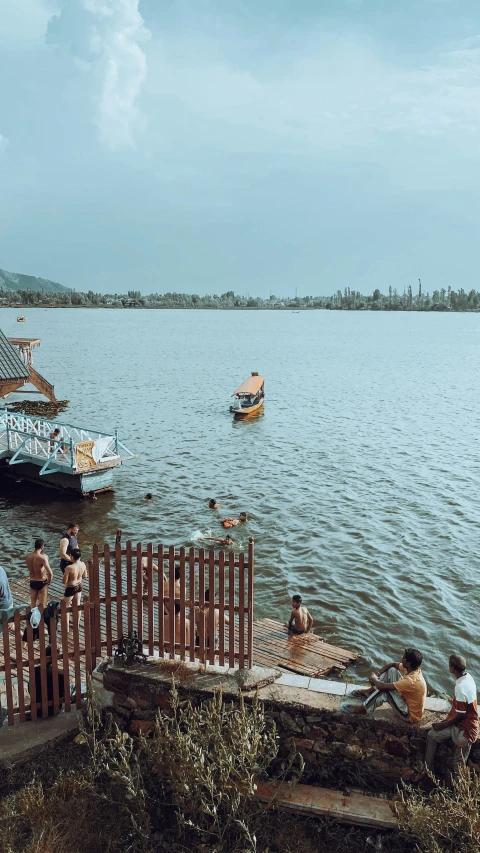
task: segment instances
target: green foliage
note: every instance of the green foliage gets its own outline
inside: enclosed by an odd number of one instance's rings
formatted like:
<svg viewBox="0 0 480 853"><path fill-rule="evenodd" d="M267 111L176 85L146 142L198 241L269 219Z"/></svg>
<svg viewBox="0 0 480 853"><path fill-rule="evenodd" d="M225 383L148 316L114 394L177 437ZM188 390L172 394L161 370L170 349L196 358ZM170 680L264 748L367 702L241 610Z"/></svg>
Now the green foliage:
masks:
<svg viewBox="0 0 480 853"><path fill-rule="evenodd" d="M401 795L401 807L399 811L399 826L406 837L416 842L417 849L423 853L477 853L480 849L480 776L476 773L472 773L466 768L460 768L460 773L452 779L451 788L440 784L427 794L405 785Z"/></svg>

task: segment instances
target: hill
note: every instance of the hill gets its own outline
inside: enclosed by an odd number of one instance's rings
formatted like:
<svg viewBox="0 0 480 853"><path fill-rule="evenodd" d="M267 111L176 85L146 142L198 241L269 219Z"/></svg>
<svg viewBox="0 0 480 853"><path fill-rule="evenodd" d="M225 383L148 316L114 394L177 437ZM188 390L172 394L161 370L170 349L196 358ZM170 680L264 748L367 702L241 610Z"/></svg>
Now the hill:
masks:
<svg viewBox="0 0 480 853"><path fill-rule="evenodd" d="M72 290L56 282L42 278L10 272L0 268L0 290L12 291L23 290L51 292L52 293L68 292Z"/></svg>

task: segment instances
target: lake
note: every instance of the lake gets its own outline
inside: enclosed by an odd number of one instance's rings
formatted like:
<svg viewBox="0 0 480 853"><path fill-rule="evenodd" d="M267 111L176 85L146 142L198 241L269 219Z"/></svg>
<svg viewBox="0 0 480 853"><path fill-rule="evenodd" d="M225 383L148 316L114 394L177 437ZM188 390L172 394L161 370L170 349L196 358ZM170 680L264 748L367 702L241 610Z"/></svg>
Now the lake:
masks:
<svg viewBox="0 0 480 853"><path fill-rule="evenodd" d="M16 324L17 309L0 309L0 326L6 334L41 338L41 348L35 352L35 367L54 384L58 399L69 398L69 408L58 420L108 431L118 427L120 438L138 457L115 472L115 492L99 496L97 502L78 501L47 490L0 479L0 562L13 577L24 575L23 556L38 535L44 537L55 568L59 539L70 519L80 522L80 543L86 552L94 542L113 541L118 527L125 539L191 546L200 534L222 535L219 518L247 510L249 523L234 533L239 548L256 538L256 615L288 620L291 594L300 592L315 619L315 631L337 645L359 650L365 658L354 669L361 677L385 662L400 659L405 646L416 646L424 654L424 673L432 690L454 692L447 657L454 651L466 656L472 674L480 681L480 652L477 644L479 547L478 377L480 373L480 314L449 314L346 312L91 310L26 308L24 326ZM252 370L266 376L264 414L255 419L237 423L228 411L231 393ZM219 514L207 509L210 496L223 504ZM143 500L148 491L154 494L153 504Z"/></svg>

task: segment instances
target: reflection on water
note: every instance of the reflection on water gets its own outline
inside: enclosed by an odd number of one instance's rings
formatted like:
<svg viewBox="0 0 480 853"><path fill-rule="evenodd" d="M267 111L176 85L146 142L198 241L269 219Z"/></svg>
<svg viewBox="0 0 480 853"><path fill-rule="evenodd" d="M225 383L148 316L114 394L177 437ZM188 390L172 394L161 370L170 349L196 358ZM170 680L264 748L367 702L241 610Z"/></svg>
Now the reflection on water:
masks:
<svg viewBox="0 0 480 853"><path fill-rule="evenodd" d="M424 671L432 689L452 690L445 660L453 650L466 655L472 674L480 680L480 656L476 645L479 530L477 506L479 489L477 380L480 364L479 315L442 315L323 312L248 312L250 338L242 336L245 313L216 311L102 311L25 309L25 334L43 340L34 364L55 384L57 395L72 401L62 420L108 430L118 426L120 436L139 457L116 471L116 491L91 502L67 498L47 490L0 479L0 561L13 576L24 573L23 556L36 536L44 536L55 569L59 538L70 519L81 523L80 542L87 549L94 542L113 541L118 527L131 539L194 546L199 535L222 535L221 518L247 510L250 522L235 531L236 547L246 547L250 534L256 538L256 614L288 620L291 593L301 592L321 634L335 643L362 651L366 663L356 668L363 675L386 660L397 659L406 645L415 645L425 653ZM236 420L229 411L232 391L249 372L257 370L266 377L266 404L256 417ZM1 309L0 326L7 334L16 335L16 311ZM207 509L210 496L223 504L218 512ZM148 491L155 495L151 504L143 499Z"/></svg>

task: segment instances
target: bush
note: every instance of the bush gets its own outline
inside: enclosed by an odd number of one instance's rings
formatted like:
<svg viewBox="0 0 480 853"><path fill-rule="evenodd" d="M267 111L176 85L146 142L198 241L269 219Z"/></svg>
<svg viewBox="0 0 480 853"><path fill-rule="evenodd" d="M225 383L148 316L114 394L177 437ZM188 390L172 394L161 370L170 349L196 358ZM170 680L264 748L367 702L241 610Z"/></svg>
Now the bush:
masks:
<svg viewBox="0 0 480 853"><path fill-rule="evenodd" d="M418 849L427 853L477 853L480 849L480 775L471 772L466 768L460 768L459 775L452 778L452 788L440 785L427 794L405 785L401 795L401 807L399 811L399 829L408 837L416 842Z"/></svg>

